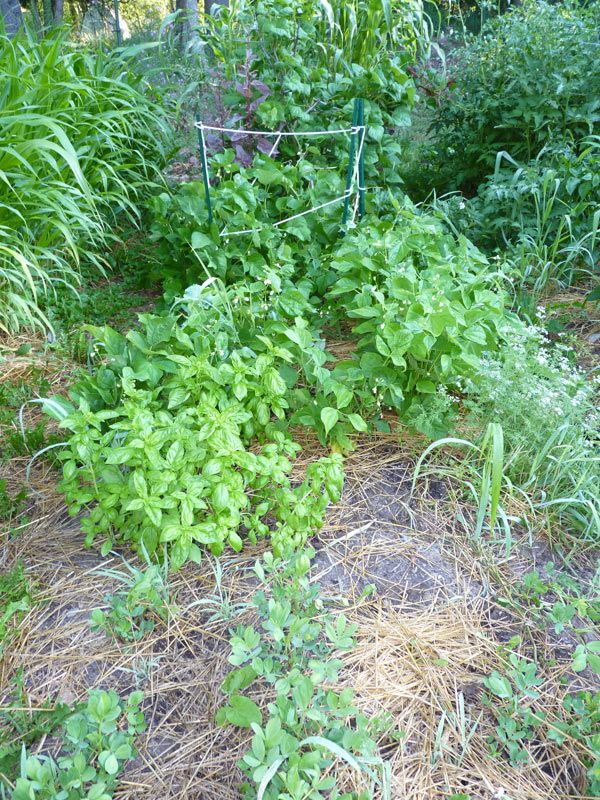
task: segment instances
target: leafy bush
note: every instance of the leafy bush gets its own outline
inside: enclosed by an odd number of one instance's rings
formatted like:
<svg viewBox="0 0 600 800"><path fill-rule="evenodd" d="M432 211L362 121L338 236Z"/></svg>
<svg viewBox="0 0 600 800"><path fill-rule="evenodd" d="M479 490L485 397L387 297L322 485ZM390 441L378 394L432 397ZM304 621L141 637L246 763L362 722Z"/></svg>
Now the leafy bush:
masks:
<svg viewBox="0 0 600 800"><path fill-rule="evenodd" d="M375 404L395 407L405 421L421 417L420 427L432 437L444 431L444 419L422 420L422 408L441 386L448 390L462 391L467 377L477 373L481 354L495 346L506 323L503 293L484 256L464 236L456 240L435 218L417 214L407 202L392 223L381 223L359 229L352 238L348 237L335 252L329 265L335 276L325 298L335 304L336 315L362 320L351 329L357 344L352 360L337 364L331 375L356 390L371 411Z"/></svg>
<svg viewBox="0 0 600 800"><path fill-rule="evenodd" d="M517 296L524 289L538 298L551 287L569 285L595 271L598 254L598 230L600 223L600 203L597 198L600 185L600 152L596 136L576 146L570 143L551 145L543 149L533 161L521 166L506 153L498 153L495 171L480 184L475 197L467 200L460 195L434 201L433 206L454 228L469 237L486 252L506 248L506 261L513 263Z"/></svg>
<svg viewBox="0 0 600 800"><path fill-rule="evenodd" d="M583 142L579 148L572 143L553 144L545 148L530 162L521 165L505 153L499 153L494 172L479 185L476 196L470 199L458 197L438 201L438 207L445 210L448 217L458 229L486 251L509 244L516 244L528 238L540 245L550 244L557 239L581 240L593 233L594 215L600 208L598 199L600 187L600 139L595 137Z"/></svg>
<svg viewBox="0 0 600 800"><path fill-rule="evenodd" d="M231 149L211 158L211 170L218 188L211 192L214 227L208 225L204 188L201 182L182 184L172 193L161 193L152 200L153 220L150 233L161 265L158 277L167 278L166 289L170 296L179 294L189 285L210 275L230 283L248 278L262 278L267 267L276 265L278 274L284 285L293 273L297 247L302 246L307 269L310 263L313 272L319 272L321 252L324 246L332 245L338 237L341 224L341 203L333 204L315 213L293 220L278 227L277 223L295 214L344 194L343 175L317 168L307 160L298 165L282 164L265 155L258 155L251 169L240 168ZM301 305L291 315L302 312L306 305ZM240 231L252 231L239 236Z"/></svg>
<svg viewBox="0 0 600 800"><path fill-rule="evenodd" d="M99 253L102 245L115 238L114 227L119 213L137 219L139 200L158 173L168 149L169 135L158 107L144 88L141 79L129 70L119 56L76 49L68 44L65 33L44 39L0 37L0 82L4 87L0 101L0 195L2 244L0 248L0 329L14 330L24 323L50 325L40 306L58 284L76 284L81 263L88 261L102 272L105 265Z"/></svg>
<svg viewBox="0 0 600 800"><path fill-rule="evenodd" d="M291 392L292 422L313 426L322 435L331 432L323 429L323 412L333 420L333 435L344 448L349 444L334 414L355 404L360 413L379 415L383 407L390 406L431 435L439 435L446 427L445 413L435 413L438 423L428 422L422 407L438 405L438 411L450 412L453 404L443 392L459 390L463 379L477 368L479 354L495 345L505 316L503 292L485 257L463 237L456 238L438 219L418 212L409 201L379 203L380 221L369 216L339 244L340 210L313 214L277 227L283 201L294 210L310 202L311 189L303 199L298 186L298 170L261 155L255 161L256 182L250 181L252 171L238 166L230 150L217 158L223 178L213 195L215 226L208 225L202 187L198 182L180 187L173 197L162 195L155 200L156 213L152 231L160 248L182 267L188 263L187 276L218 274L229 285L228 306L235 309L235 325L229 323L229 334L255 349L253 338L257 319L263 317L263 333L292 351L309 372L306 386ZM347 319L363 318L351 331L358 344L353 358L328 371L323 367L326 330L347 329ZM300 176L313 178L313 192L319 191L321 171L304 164ZM289 332L291 320L301 314L307 322L305 329ZM169 292L182 288L174 276L168 284ZM252 234L233 235L248 225L256 228Z"/></svg>
<svg viewBox="0 0 600 800"><path fill-rule="evenodd" d="M597 32L600 16L600 4L592 3L582 6L574 2L552 4L526 0L523 5L489 23L480 37L472 39L459 54L455 67L456 82L450 99L442 105L434 125L438 163L443 173L437 188L472 188L493 169L497 153L504 150L521 163L531 161L546 144L571 138L576 141L599 130L600 101L591 87L600 85L600 63L597 57Z"/></svg>
<svg viewBox="0 0 600 800"><path fill-rule="evenodd" d="M339 497L343 476L340 456L325 457L308 468L305 481L293 489L290 481L291 457L300 448L270 420L285 417L287 385L281 375L292 354L265 339L265 352L258 355L248 348L232 346L223 336L213 337L200 307L179 325L174 317L140 316L145 332L131 331L126 339L110 328L92 330L103 345L116 372L106 368L73 390L72 397L78 401L78 410L62 400L62 423L72 434L63 453L64 477L60 487L66 494L72 515L91 505L90 515L81 522L89 545L99 532L108 535L101 551L108 552L116 539L129 540L152 556L160 543L170 543L170 562L176 570L187 558L200 559L199 542L219 554L227 543L236 550L242 549L241 526L251 540L270 534L276 552L289 542L300 546L314 527L320 525L328 502ZM263 518L270 513L277 522L271 531ZM259 450L247 449L258 436ZM61 408L59 401L49 401L49 407ZM102 409L94 412L89 401Z"/></svg>
<svg viewBox="0 0 600 800"><path fill-rule="evenodd" d="M307 0L262 0L229 10L221 8L215 17L207 18L204 37L216 61L209 68L203 56L198 59L199 87L210 81L216 93L220 126L268 130L319 130L350 126L353 98L364 97L367 128L366 153L367 178L379 182L382 170L389 185L399 183L395 168L400 159L401 149L391 132L410 123L409 112L415 97L414 83L406 68L413 59L419 36L425 36L420 4L370 0L357 0L334 7L327 2L316 4ZM253 150L271 154L273 144L277 145L274 152L295 159L306 150L318 156L323 148L312 140L283 139L279 141L234 134L231 138L242 163L251 164ZM348 147L335 142L325 149L330 162L343 163ZM223 136L210 135L208 142L212 149L227 146Z"/></svg>

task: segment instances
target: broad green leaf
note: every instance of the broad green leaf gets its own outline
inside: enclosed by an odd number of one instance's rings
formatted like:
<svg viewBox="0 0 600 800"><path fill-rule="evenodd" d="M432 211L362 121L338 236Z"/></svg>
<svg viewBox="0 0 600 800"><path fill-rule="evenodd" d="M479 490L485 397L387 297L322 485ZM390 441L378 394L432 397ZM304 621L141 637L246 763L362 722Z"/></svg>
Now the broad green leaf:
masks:
<svg viewBox="0 0 600 800"><path fill-rule="evenodd" d="M502 676L499 672L495 671L488 677L484 678L484 683L490 690L493 694L501 699L508 699L513 696L513 692L510 681L506 676Z"/></svg>
<svg viewBox="0 0 600 800"><path fill-rule="evenodd" d="M427 379L422 379L417 382L416 387L417 391L427 394L435 394L437 389L435 384L431 380Z"/></svg>
<svg viewBox="0 0 600 800"><path fill-rule="evenodd" d="M337 410L331 407L324 407L320 413L321 420L324 426L326 435L328 434L338 421L339 417L339 414Z"/></svg>
<svg viewBox="0 0 600 800"><path fill-rule="evenodd" d="M104 762L104 769L109 775L113 775L117 773L119 769L119 764L117 759L115 755L112 753L108 755L108 756Z"/></svg>
<svg viewBox="0 0 600 800"><path fill-rule="evenodd" d="M368 428L366 423L361 416L355 413L350 413L352 414L348 414L348 419L351 424L357 431L362 432L367 432Z"/></svg>
<svg viewBox="0 0 600 800"><path fill-rule="evenodd" d="M262 725L262 715L259 708L256 703L249 698L240 695L236 695L231 697L229 705L225 707L225 711L226 719L232 724L241 727L249 727L254 723Z"/></svg>

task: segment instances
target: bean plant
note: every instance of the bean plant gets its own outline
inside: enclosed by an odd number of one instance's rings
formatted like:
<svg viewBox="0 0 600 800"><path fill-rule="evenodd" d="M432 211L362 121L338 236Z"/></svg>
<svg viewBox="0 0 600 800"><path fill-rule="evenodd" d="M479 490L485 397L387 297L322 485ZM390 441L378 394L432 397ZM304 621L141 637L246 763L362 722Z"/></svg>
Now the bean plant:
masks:
<svg viewBox="0 0 600 800"><path fill-rule="evenodd" d="M356 800L357 794L340 793L336 780L328 768L336 761L341 761L355 770L370 786L359 794L359 800L370 798L375 786L382 786L383 797L389 797L389 778L378 755L368 720L353 704L353 690L347 688L338 693L329 687L337 682L343 663L334 653L352 648L356 626L349 624L343 612L336 617L324 611L324 599L320 597L318 584L310 581L309 572L314 550L309 549L283 561L267 554L263 562L255 562L255 572L270 593L259 591L253 600L261 620L259 631L253 626L240 626L232 632L230 663L236 667L226 678L222 687L229 700L217 713L216 723L250 728L253 732L251 748L239 764L249 781L242 788L248 800L258 797L273 800L280 798L320 800L325 797ZM264 713L254 701L240 692L252 688L255 682L271 687L272 697Z"/></svg>

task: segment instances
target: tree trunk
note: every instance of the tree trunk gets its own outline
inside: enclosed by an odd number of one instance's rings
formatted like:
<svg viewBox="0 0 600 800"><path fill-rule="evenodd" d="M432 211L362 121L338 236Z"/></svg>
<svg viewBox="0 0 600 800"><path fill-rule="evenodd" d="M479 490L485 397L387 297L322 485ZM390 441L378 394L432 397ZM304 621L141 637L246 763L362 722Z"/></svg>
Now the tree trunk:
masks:
<svg viewBox="0 0 600 800"><path fill-rule="evenodd" d="M5 29L8 36L12 38L22 26L23 22L22 14L19 0L0 0L0 14L3 20Z"/></svg>
<svg viewBox="0 0 600 800"><path fill-rule="evenodd" d="M37 0L30 0L30 4L29 6L33 22L33 26L35 30L36 35L40 35L42 27L38 9Z"/></svg>
<svg viewBox="0 0 600 800"><path fill-rule="evenodd" d="M53 0L53 17L54 25L58 26L62 24L63 18L64 0Z"/></svg>
<svg viewBox="0 0 600 800"><path fill-rule="evenodd" d="M53 19L52 4L52 0L42 0L43 14L43 24L44 30L48 30L53 27Z"/></svg>
<svg viewBox="0 0 600 800"><path fill-rule="evenodd" d="M180 18L177 22L177 37L182 49L186 49L194 40L198 38L198 26L199 22L198 13L198 0L176 0L176 10L180 12Z"/></svg>

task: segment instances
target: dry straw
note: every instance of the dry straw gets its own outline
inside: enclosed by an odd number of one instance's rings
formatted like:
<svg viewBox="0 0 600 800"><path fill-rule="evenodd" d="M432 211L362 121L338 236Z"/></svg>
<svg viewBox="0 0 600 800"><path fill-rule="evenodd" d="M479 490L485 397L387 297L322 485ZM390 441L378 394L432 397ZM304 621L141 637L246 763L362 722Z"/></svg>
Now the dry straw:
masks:
<svg viewBox="0 0 600 800"><path fill-rule="evenodd" d="M569 740L559 748L543 735L528 744L532 761L515 770L504 759L490 759L487 739L493 732L494 719L481 702L484 676L504 666L502 647L515 633L521 636L520 650L525 659L535 652L541 665L558 655L559 644L551 634L497 604L497 598L510 599L510 587L524 574L552 557L545 540L517 531L509 559L501 545L483 537L475 550L466 529L474 511L462 502L458 485L432 471L418 482L416 496L410 496L413 469L424 440L400 429L362 442L346 459L347 478L342 501L330 509L323 529L313 541L317 551L313 575L337 608L359 625L356 647L344 656L343 683L354 688L358 707L371 718L386 717L403 736L380 735L381 752L392 766L392 797L413 800L443 800L456 791L477 800L509 796L516 800L560 800L582 796L585 748ZM139 740L139 758L127 768L117 798L185 798L207 800L238 800L241 774L235 763L248 747L249 731L215 727L214 716L224 698L219 688L229 669L229 628L255 620L251 608L229 620L208 620L215 609L200 603L215 590L215 577L208 558L199 566L190 564L169 577L176 610L166 624L157 618L154 630L135 644L115 642L88 627L91 609L104 604L104 596L120 588L110 576L98 574L98 568L120 568L120 557L101 558L97 549L88 550L55 487L58 475L42 463L31 472L32 487L38 492L28 510L32 519L15 538L3 533L0 570L10 570L20 557L37 586L37 602L19 623L19 630L0 665L0 705L10 704L9 679L21 669L32 709L51 699L82 700L90 688L114 689L122 695L142 687L148 731ZM233 605L250 599L257 587L250 569L267 544L224 556L221 588ZM560 681L567 667L557 662L544 668L543 705L551 720L559 716L561 699L568 690ZM294 468L297 479L322 451L312 435L298 432L304 450ZM60 386L69 369L59 363L43 363L53 388ZM337 763L335 769L344 787L351 788L357 777ZM43 739L33 748L35 752L57 751L57 739ZM2 467L20 481L25 467L20 460ZM254 700L264 707L271 696L268 689L250 690ZM367 584L376 584L376 594L360 597ZM122 554L138 567L142 563L124 548ZM582 575L592 565L581 562ZM20 369L11 363L11 378Z"/></svg>

